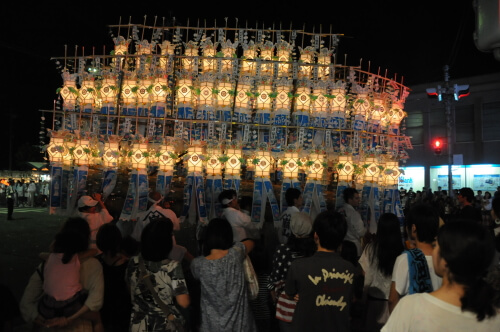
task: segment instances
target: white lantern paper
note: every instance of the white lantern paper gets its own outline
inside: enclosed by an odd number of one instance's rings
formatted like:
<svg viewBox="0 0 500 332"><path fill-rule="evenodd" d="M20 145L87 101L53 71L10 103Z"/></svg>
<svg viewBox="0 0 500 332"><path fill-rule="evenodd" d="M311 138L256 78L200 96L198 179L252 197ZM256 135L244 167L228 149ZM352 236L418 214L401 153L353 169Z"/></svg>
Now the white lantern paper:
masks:
<svg viewBox="0 0 500 332"><path fill-rule="evenodd" d="M342 164L342 168L338 169L338 181L341 182L348 182L352 180L352 177L354 173L354 167L353 163L352 156L348 155L341 155L340 154L338 164Z"/></svg>
<svg viewBox="0 0 500 332"><path fill-rule="evenodd" d="M364 171L363 178L365 182L370 182L377 183L379 179L380 173L380 169L376 158L374 157L366 157L365 159L365 163L366 167L364 167Z"/></svg>
<svg viewBox="0 0 500 332"><path fill-rule="evenodd" d="M240 149L228 148L226 152L226 157L227 155L228 159L225 163L225 175L240 175L241 169L241 163L240 159L242 158L241 150Z"/></svg>
<svg viewBox="0 0 500 332"><path fill-rule="evenodd" d="M287 162L283 167L283 175L284 179L296 179L298 178L299 168L299 156L297 152L286 152L285 155L285 159Z"/></svg>
<svg viewBox="0 0 500 332"><path fill-rule="evenodd" d="M255 176L258 177L268 178L270 175L272 159L270 152L266 151L258 151L257 150L256 157L259 161L255 166Z"/></svg>
<svg viewBox="0 0 500 332"><path fill-rule="evenodd" d="M51 137L49 145L47 147L47 152L51 163L59 163L63 161L63 157L66 153L66 148L64 144L64 138L60 137Z"/></svg>
<svg viewBox="0 0 500 332"><path fill-rule="evenodd" d="M114 142L111 141L109 142L104 143L103 160L103 166L106 167L117 167L119 160L119 143L118 141Z"/></svg>
<svg viewBox="0 0 500 332"><path fill-rule="evenodd" d="M76 143L73 151L73 155L74 163L77 165L89 165L90 156L91 156L90 148L90 144L89 140L85 139L79 139Z"/></svg>
<svg viewBox="0 0 500 332"><path fill-rule="evenodd" d="M206 169L207 176L217 176L222 174L222 165L219 159L221 155L221 150L210 150L207 152Z"/></svg>
<svg viewBox="0 0 500 332"><path fill-rule="evenodd" d="M321 180L323 176L325 159L324 155L315 153L311 153L313 154L310 154L308 160L308 164L310 164L308 167L307 179L310 180Z"/></svg>
<svg viewBox="0 0 500 332"><path fill-rule="evenodd" d="M243 44L242 43L243 51L243 56L245 60L242 61L241 74L255 75L256 71L256 63L255 59L257 56L257 45L255 45L254 41L250 41L249 43Z"/></svg>
<svg viewBox="0 0 500 332"><path fill-rule="evenodd" d="M131 158L132 168L137 169L146 169L148 165L148 144L146 143L134 143L132 147L132 153Z"/></svg>
<svg viewBox="0 0 500 332"><path fill-rule="evenodd" d="M172 159L171 153L173 153L173 147L170 147L172 146L166 144L162 144L160 147L160 154L158 158L158 162L159 170L163 171L164 172L173 171L174 169L174 159Z"/></svg>
<svg viewBox="0 0 500 332"><path fill-rule="evenodd" d="M384 184L387 186L393 186L398 184L399 178L399 177L401 173L399 169L399 163L396 161L387 161L386 163L385 161L384 180Z"/></svg>
<svg viewBox="0 0 500 332"><path fill-rule="evenodd" d="M194 146L190 146L188 149L189 158L187 162L188 168L188 172L190 173L195 172L199 172L200 174L203 170L203 157L204 150L202 146L196 145Z"/></svg>
<svg viewBox="0 0 500 332"><path fill-rule="evenodd" d="M262 45L260 47L260 58L265 61L265 62L261 64L261 68L260 71L261 75L272 75L273 68L273 64L271 61L273 60L274 54L274 45L271 41L267 41Z"/></svg>

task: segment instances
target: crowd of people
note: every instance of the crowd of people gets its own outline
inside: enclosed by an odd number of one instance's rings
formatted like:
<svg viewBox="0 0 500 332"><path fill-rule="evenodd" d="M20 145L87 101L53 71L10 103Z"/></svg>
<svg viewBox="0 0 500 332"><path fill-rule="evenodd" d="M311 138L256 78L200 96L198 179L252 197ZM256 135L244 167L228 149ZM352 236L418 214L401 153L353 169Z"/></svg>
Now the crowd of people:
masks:
<svg viewBox="0 0 500 332"><path fill-rule="evenodd" d="M49 181L41 181L36 182L32 179L26 181L22 179L16 181L13 179L0 179L0 201L2 205L5 204L8 209L7 220L13 220L13 212L14 208L29 207L47 207L49 198L50 186Z"/></svg>
<svg viewBox="0 0 500 332"><path fill-rule="evenodd" d="M476 205L476 200L488 200L487 193L478 199L469 187L458 190L455 197L448 197L444 191L430 192L399 191L405 210L404 233L397 215L384 212L377 221L376 233L371 235L359 212L360 194L355 188L347 188L343 193L344 205L340 209L322 211L313 218L302 211L303 199L300 189L290 188L285 193L286 207L278 221L274 221L269 208L261 222L253 222L249 216L252 197L239 197L235 190L224 190L219 196L222 214L197 228L198 248L187 248L178 243L176 236L181 229L180 222L169 201L157 192L150 192L147 211L140 214L133 224L113 220L99 194L81 197L78 202L78 216L69 218L55 236L49 252L40 254L41 263L31 277L21 300L20 307L23 318L38 330L83 331L254 331L357 331L500 331L500 196L496 193L489 204L490 216L486 220L481 210L486 204ZM440 204L456 197L457 204L448 211ZM250 292L251 282L258 282L258 295ZM255 279L247 279L252 269Z"/></svg>

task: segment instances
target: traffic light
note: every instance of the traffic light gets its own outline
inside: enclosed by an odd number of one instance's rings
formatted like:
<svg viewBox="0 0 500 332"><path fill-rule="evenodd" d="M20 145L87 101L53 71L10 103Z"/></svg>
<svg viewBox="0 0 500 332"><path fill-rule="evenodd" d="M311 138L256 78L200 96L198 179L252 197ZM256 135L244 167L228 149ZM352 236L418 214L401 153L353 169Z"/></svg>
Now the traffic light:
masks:
<svg viewBox="0 0 500 332"><path fill-rule="evenodd" d="M454 98L457 102L460 98L468 96L470 94L469 89L469 85L458 85L456 84L455 83L453 93L454 91Z"/></svg>
<svg viewBox="0 0 500 332"><path fill-rule="evenodd" d="M427 88L426 91L429 97L437 97L438 99L438 101L442 101L442 89L440 85L438 85L437 89L435 88Z"/></svg>
<svg viewBox="0 0 500 332"><path fill-rule="evenodd" d="M432 144L432 147L435 155L440 155L442 152L442 148L443 144L442 140L438 138L437 140L436 138Z"/></svg>

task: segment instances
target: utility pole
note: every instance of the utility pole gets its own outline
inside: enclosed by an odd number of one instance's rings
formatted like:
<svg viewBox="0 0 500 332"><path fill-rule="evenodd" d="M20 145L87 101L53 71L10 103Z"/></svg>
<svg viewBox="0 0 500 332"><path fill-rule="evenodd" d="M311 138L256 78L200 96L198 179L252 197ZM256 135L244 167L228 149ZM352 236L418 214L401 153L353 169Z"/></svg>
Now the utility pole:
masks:
<svg viewBox="0 0 500 332"><path fill-rule="evenodd" d="M451 88L449 81L449 65L444 65L444 83L442 87L439 84L437 88L428 88L426 91L429 97L437 97L439 102L443 101L445 106L446 118L447 147L448 161L448 188L449 196L453 198L453 181L452 176L453 154L453 144L452 139L453 119L452 114L453 106L452 102L457 101L462 97L469 96L469 85L455 85Z"/></svg>

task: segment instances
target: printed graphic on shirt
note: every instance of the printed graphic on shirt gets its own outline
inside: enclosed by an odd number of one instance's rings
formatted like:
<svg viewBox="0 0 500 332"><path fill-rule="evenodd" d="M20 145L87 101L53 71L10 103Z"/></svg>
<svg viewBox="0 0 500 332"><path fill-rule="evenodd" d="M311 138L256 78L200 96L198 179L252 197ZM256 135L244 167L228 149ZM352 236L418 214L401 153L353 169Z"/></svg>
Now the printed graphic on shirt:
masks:
<svg viewBox="0 0 500 332"><path fill-rule="evenodd" d="M336 289L332 289L326 285L320 285L320 283L325 283L329 280L342 280L344 284L348 283L352 285L353 281L354 273L350 273L347 269L345 272L339 272L333 267L331 272L325 269L321 269L322 275L318 276L314 276L308 275L309 280L313 283L314 286L321 286L324 291L328 293L335 293ZM332 296L327 294L321 294L316 297L316 306L332 306L339 307L341 312L348 303L344 300L344 295L337 299L332 298Z"/></svg>

